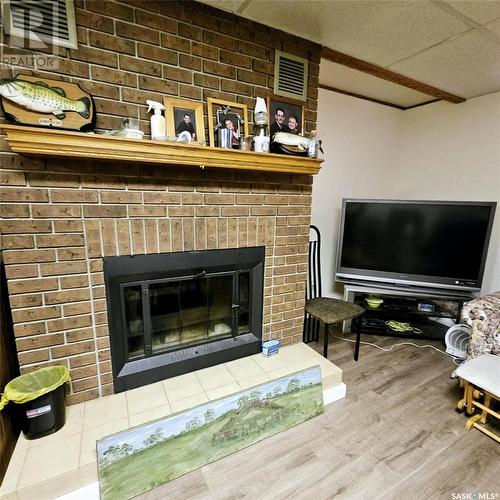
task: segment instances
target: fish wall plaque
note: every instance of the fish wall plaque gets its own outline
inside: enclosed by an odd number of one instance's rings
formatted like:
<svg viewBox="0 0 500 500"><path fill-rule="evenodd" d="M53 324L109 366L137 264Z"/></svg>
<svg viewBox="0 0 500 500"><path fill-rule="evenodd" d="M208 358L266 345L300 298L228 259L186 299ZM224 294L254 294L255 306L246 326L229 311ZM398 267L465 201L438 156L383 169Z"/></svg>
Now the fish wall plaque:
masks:
<svg viewBox="0 0 500 500"><path fill-rule="evenodd" d="M47 127L70 130L88 131L95 127L95 106L91 95L81 89L78 84L26 75L19 75L12 79L0 80L0 103L6 119L18 125L27 125Z"/></svg>

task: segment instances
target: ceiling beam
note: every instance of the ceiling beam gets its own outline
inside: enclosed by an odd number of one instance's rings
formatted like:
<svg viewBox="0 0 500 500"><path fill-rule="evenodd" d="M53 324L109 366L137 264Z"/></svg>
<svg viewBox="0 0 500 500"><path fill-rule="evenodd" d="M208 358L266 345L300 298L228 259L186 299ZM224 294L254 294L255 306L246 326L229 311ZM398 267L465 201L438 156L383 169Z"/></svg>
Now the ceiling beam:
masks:
<svg viewBox="0 0 500 500"><path fill-rule="evenodd" d="M348 91L338 88L326 85L320 83L318 86L321 89L347 95L353 97L383 105L391 107L405 111L406 110L411 109L429 104L434 103L439 101L439 99L434 99L412 105L408 106L404 106L385 101L359 94Z"/></svg>
<svg viewBox="0 0 500 500"><path fill-rule="evenodd" d="M407 109L403 106L399 105L385 101L355 93L327 85L321 84L321 83L317 86L322 89L335 92L347 95L353 97L365 100L379 104L403 110Z"/></svg>
<svg viewBox="0 0 500 500"><path fill-rule="evenodd" d="M465 102L465 98L451 94L445 91L418 81L376 65L326 47L322 47L321 57L328 60L351 68L371 75L411 89L452 103L460 103Z"/></svg>

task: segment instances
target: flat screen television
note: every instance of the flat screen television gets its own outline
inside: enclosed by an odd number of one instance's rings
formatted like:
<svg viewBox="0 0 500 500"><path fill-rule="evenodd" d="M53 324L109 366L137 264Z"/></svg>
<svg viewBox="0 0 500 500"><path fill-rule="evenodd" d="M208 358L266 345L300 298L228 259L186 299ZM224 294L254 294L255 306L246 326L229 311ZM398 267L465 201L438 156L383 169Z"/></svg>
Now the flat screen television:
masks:
<svg viewBox="0 0 500 500"><path fill-rule="evenodd" d="M337 258L336 281L381 284L396 286L419 286L467 291L477 291L481 289L482 280L496 204L491 202L411 201L385 200L344 199L343 204Z"/></svg>

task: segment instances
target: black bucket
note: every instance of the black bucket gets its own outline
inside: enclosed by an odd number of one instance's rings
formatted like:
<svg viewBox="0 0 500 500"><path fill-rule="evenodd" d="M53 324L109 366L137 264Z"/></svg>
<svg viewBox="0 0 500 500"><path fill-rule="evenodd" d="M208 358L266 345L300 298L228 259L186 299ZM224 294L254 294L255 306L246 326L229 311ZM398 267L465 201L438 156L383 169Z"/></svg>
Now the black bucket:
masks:
<svg viewBox="0 0 500 500"><path fill-rule="evenodd" d="M54 390L31 401L20 404L12 403L11 409L15 414L23 432L27 439L37 439L54 433L64 426L66 417L65 390L64 383Z"/></svg>

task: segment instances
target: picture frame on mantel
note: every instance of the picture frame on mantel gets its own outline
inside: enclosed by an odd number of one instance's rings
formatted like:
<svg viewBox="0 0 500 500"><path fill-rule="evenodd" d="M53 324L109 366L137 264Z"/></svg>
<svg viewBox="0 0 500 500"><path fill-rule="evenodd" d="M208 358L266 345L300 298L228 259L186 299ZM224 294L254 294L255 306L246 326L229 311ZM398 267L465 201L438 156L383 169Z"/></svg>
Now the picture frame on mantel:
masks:
<svg viewBox="0 0 500 500"><path fill-rule="evenodd" d="M234 130L234 135L233 148L239 149L239 138L244 137L249 135L248 120L248 110L247 105L239 103L216 99L207 98L208 116L209 138L209 146L220 146L215 139L215 127L221 124L219 128L228 128L226 124L230 121ZM238 118L238 114L244 122L242 123Z"/></svg>
<svg viewBox="0 0 500 500"><path fill-rule="evenodd" d="M187 131L191 136L191 142L199 144L205 144L205 128L203 112L203 103L201 102L168 97L164 97L165 114L167 129L167 135L170 137L178 137L183 132Z"/></svg>
<svg viewBox="0 0 500 500"><path fill-rule="evenodd" d="M276 95L269 95L267 98L267 105L271 138L277 131L280 131L279 127L276 122L276 114L277 110L283 111L284 119L283 124L284 126L282 131L303 136L305 132L304 107L304 102Z"/></svg>

